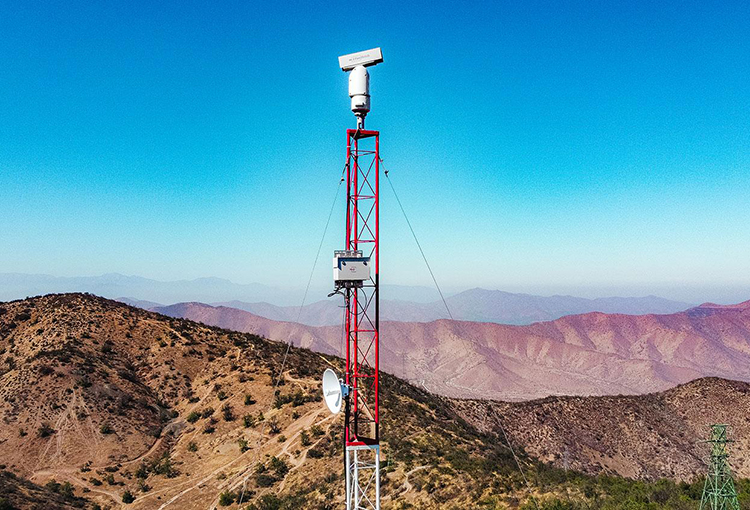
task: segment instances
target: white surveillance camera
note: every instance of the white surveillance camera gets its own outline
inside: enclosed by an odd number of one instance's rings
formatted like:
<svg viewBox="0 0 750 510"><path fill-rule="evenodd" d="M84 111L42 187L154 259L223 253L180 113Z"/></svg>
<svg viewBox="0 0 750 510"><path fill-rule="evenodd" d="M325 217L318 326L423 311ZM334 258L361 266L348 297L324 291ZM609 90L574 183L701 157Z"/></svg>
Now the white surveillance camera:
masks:
<svg viewBox="0 0 750 510"><path fill-rule="evenodd" d="M383 62L381 47L345 55L339 57L339 64L343 72L347 72L352 70L358 66L369 67Z"/></svg>
<svg viewBox="0 0 750 510"><path fill-rule="evenodd" d="M364 129L364 120L367 114L370 110L369 75L366 67L373 66L379 63L383 62L382 52L380 48L373 49L350 54L339 57L339 64L342 70L346 72L351 72L349 76L349 95L351 99L351 109L357 118L357 124L359 129Z"/></svg>

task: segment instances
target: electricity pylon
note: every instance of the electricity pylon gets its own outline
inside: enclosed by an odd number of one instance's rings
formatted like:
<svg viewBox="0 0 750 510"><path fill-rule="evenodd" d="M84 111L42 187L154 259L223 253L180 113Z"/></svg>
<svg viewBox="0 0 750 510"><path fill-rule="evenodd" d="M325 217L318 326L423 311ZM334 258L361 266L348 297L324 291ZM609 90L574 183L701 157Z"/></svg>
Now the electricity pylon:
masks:
<svg viewBox="0 0 750 510"><path fill-rule="evenodd" d="M704 442L712 444L709 472L705 482L700 506L700 510L740 510L736 491L729 466L727 462L728 455L727 444L734 441L727 438L727 425L714 423L711 427L711 439Z"/></svg>

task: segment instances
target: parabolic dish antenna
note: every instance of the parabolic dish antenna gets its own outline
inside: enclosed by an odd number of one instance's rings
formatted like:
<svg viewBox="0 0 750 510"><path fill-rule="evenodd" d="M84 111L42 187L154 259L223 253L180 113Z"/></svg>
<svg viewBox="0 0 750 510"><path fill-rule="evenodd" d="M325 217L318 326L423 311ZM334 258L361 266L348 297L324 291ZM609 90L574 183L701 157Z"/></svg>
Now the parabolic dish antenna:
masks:
<svg viewBox="0 0 750 510"><path fill-rule="evenodd" d="M329 368L325 370L323 375L322 386L325 402L332 414L336 414L340 412L342 405L344 394L341 383L333 370Z"/></svg>

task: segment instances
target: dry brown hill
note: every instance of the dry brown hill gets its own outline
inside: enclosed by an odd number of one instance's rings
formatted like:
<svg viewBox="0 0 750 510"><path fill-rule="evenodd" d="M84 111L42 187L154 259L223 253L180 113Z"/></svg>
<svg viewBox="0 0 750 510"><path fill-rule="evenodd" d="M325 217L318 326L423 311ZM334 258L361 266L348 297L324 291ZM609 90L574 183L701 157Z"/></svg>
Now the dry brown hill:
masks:
<svg viewBox="0 0 750 510"><path fill-rule="evenodd" d="M750 384L706 377L663 392L639 396L578 397L553 397L520 403L493 402L473 400L454 401L456 410L472 424L487 432L498 431L504 427L512 443L523 445L527 453L547 463L595 474L604 472L639 479L675 478L689 481L705 469L707 448L698 440L705 436L710 423L729 423L735 442L732 446L732 466L740 476L750 477Z"/></svg>
<svg viewBox="0 0 750 510"><path fill-rule="evenodd" d="M67 496L66 493L69 487L62 484L50 484L51 488L39 486L31 482L6 471L0 471L0 509L5 510L25 509L38 510L71 510L91 507L90 502L83 498L72 496Z"/></svg>
<svg viewBox="0 0 750 510"><path fill-rule="evenodd" d="M42 485L52 480L71 483L76 495L83 495L103 508L206 510L217 505L223 493L227 502L246 488L243 505L250 500L253 509L328 509L340 506L343 494L341 459L341 417L330 417L319 399L318 380L324 368L332 365L341 372L341 360L293 347L279 394L274 396L273 380L286 346L257 336L213 328L190 321L170 318L90 295L66 293L0 304L0 457L8 470ZM547 467L520 454L531 488L525 484L501 435L487 425L483 402L465 403L433 395L385 373L382 379L384 453L384 510L413 508L444 509L517 507L532 496L547 500L561 497L594 510L628 490L628 498L647 499L668 486L667 499L689 497L688 489L672 484L652 485L593 478ZM538 442L535 434L523 436L521 422L545 409L544 401L519 404L496 404L516 447L532 451ZM701 407L690 394L674 401L675 413L685 413L685 435L701 430L704 422L688 406ZM644 440L654 444L663 415L645 410L635 420L648 434ZM563 438L571 464L596 472L598 467ZM636 477L660 472L646 448L634 452L635 461L645 467ZM708 391L706 399L727 415L740 404L735 400L721 400ZM552 459L556 442L547 440L536 455ZM735 396L745 405L747 392L739 386ZM568 411L572 421L564 426L571 428L583 418ZM737 425L737 438L745 442L747 430ZM121 500L128 490L136 499L128 505ZM706 387L728 383L709 379ZM548 423L541 417L537 430L544 430ZM603 427L601 433L606 436L615 429ZM738 461L746 454L736 451ZM236 502L225 507L237 510Z"/></svg>
<svg viewBox="0 0 750 510"><path fill-rule="evenodd" d="M706 304L683 312L667 315L629 315L594 313L568 316L552 321L522 326L443 320L428 323L408 322L381 322L381 366L393 373L437 393L455 397L518 400L556 395L640 394L664 390L700 377L711 376L750 381L750 302L729 307ZM294 344L325 353L342 354L341 327L313 327L287 322L277 322L237 309L193 303L184 303L158 309L162 314L186 318L221 327L253 333L277 340L292 340Z"/></svg>
<svg viewBox="0 0 750 510"><path fill-rule="evenodd" d="M52 479L71 484L98 504L118 509L127 490L137 497L127 508L203 510L217 504L222 493L236 494L246 487L245 502L280 497L292 508L326 509L343 498L340 452L341 416L331 417L322 404L317 382L324 369L332 364L340 369L339 360L296 349L291 350L279 396L274 395L272 377L280 365L285 346L256 336L212 328L188 321L169 318L89 295L66 294L0 304L0 421L0 455L9 470L43 485ZM490 477L502 475L506 486L502 498L512 498L520 483L507 450L466 423L438 398L386 375L383 379L384 430L387 435L384 508L400 508L401 502L441 509L475 500ZM498 459L491 467L482 464L486 458ZM428 479L434 486L430 491L422 490ZM396 419L395 408L409 411Z"/></svg>

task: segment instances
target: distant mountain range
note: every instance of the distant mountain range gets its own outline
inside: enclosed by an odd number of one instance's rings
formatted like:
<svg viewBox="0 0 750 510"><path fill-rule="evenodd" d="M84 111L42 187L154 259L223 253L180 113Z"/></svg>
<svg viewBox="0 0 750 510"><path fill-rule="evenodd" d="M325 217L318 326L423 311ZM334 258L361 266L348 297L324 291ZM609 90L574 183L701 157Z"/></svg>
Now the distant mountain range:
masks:
<svg viewBox="0 0 750 510"><path fill-rule="evenodd" d="M750 301L737 305L705 304L679 313L635 315L594 313L566 316L555 320L520 326L464 321L440 320L426 323L383 321L381 325L381 369L419 383L431 391L451 396L521 400L552 395L573 394L580 395L637 394L663 390L699 377L714 376L750 381L750 305ZM343 355L341 326L313 326L272 320L235 308L194 303L183 303L152 309L159 313L238 331L249 332L330 354Z"/></svg>
<svg viewBox="0 0 750 510"><path fill-rule="evenodd" d="M245 284L238 284L222 278L208 277L189 280L162 281L136 276L129 276L116 273L110 273L98 276L74 277L58 277L42 274L0 273L0 301L7 301L51 293L86 292L113 299L126 296L128 300L150 302L154 304L196 301L208 303L234 301L240 301L250 303L272 303L277 306L290 306L301 301L303 293L301 289L294 290L270 286L257 283ZM384 285L381 289L394 299L411 301L417 303L431 302L440 299L436 289L420 286ZM309 296L324 296L330 289L312 289Z"/></svg>
<svg viewBox="0 0 750 510"><path fill-rule="evenodd" d="M38 274L0 273L0 300L22 299L26 297L51 293L86 292L110 298L116 298L120 296L133 296L138 299L162 303L195 300L209 302L239 299L254 301L269 301L288 304L284 299L290 300L283 290L256 283L244 285L234 283L225 279L210 277L191 280L161 281L135 276L130 276L114 273L88 277L59 277Z"/></svg>
<svg viewBox="0 0 750 510"><path fill-rule="evenodd" d="M615 297L588 299L570 296L553 296L547 297L475 288L448 297L446 301L454 320L511 324L523 324L556 319L566 315L594 312L632 314L637 315L651 313L666 314L686 310L691 304L668 300L654 296L638 297ZM274 320L299 322L310 326L338 325L342 323L343 311L340 297L327 300L319 301L303 307L281 307L266 303L249 303L236 300L211 304L218 306L226 306L243 310ZM450 318L444 303L440 300L424 303L397 300L381 299L381 316L382 320L417 322L425 322Z"/></svg>
<svg viewBox="0 0 750 510"><path fill-rule="evenodd" d="M314 301L314 296L325 295L323 291L310 291L311 303L301 308L291 305L301 299L301 294L260 284L236 284L228 280L217 278L205 278L164 282L135 276L127 276L115 273L91 277L59 277L10 273L0 274L0 300L22 299L28 296L68 292L86 292L118 300L146 309L177 302L199 302L241 309L273 320L298 322L313 326L337 325L342 323L343 312L340 297ZM454 319L471 321L522 324L555 319L566 315L593 312L637 314L656 313L672 313L690 308L691 304L652 296L640 297L610 297L594 299L555 295L547 297L475 288L446 297ZM416 286L384 285L381 290L381 319L386 320L424 322L450 318L446 308L435 289Z"/></svg>

